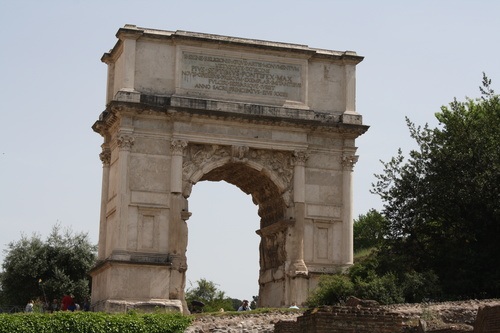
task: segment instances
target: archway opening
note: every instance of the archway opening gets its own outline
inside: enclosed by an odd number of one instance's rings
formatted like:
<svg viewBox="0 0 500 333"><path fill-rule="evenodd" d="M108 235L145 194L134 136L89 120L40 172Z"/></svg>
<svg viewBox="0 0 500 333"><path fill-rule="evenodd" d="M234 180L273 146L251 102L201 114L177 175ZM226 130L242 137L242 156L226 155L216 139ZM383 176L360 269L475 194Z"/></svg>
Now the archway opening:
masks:
<svg viewBox="0 0 500 333"><path fill-rule="evenodd" d="M255 232L259 227L258 206L252 202L252 197L235 186L223 181L201 181L194 186L189 201L189 209L193 214L187 222L188 226L188 234L187 259L188 269L186 273L186 289L196 287L196 282L202 278L217 284L218 289L225 292L226 297L241 299L250 299L254 296L258 295L259 289L258 281L259 277L259 248L260 238Z"/></svg>

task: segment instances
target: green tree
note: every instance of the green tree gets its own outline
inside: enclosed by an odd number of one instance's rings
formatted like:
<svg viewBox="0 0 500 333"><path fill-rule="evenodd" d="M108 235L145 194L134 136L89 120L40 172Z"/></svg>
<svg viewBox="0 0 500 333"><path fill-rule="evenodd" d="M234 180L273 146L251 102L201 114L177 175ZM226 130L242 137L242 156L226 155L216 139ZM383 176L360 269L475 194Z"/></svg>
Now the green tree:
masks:
<svg viewBox="0 0 500 333"><path fill-rule="evenodd" d="M88 272L94 263L96 256L96 246L91 244L86 233L78 233L74 234L71 230L67 230L62 234L60 226L55 225L45 242L36 233L30 237L23 235L19 241L9 243L6 256L2 265L3 271L0 276L2 298L5 303L13 305L24 305L29 299L37 299L50 302L53 298L59 298L68 293L73 294L77 300L81 301L90 295Z"/></svg>
<svg viewBox="0 0 500 333"><path fill-rule="evenodd" d="M373 192L379 194L384 202L383 215L387 218L388 225L381 257L386 257L385 269L390 270L396 267L402 272L436 272L442 288L448 298L467 297L498 297L500 293L500 268L497 263L500 252L500 203L500 99L491 88L491 81L483 75L482 97L474 100L467 97L463 103L455 100L447 106L443 106L436 116L440 123L438 128L431 129L427 124L423 127L417 126L407 119L410 135L417 143L418 149L411 151L406 162L400 149L397 155L384 165L384 172L376 176L378 180L373 186Z"/></svg>
<svg viewBox="0 0 500 333"><path fill-rule="evenodd" d="M193 288L189 288L186 292L186 301L190 307L190 311L195 312L197 311L196 306L192 305L197 303L195 302L200 302L204 304L203 309L204 312L213 312L218 311L222 308L226 311L234 311L233 303L232 299L225 296L225 292L218 289L215 283L202 278L196 282L196 286Z"/></svg>
<svg viewBox="0 0 500 333"><path fill-rule="evenodd" d="M387 224L384 216L374 209L370 209L366 214L361 214L357 220L355 218L353 227L354 241L354 253L364 249L369 249L375 247L379 245L383 242L383 237L385 233L385 229Z"/></svg>

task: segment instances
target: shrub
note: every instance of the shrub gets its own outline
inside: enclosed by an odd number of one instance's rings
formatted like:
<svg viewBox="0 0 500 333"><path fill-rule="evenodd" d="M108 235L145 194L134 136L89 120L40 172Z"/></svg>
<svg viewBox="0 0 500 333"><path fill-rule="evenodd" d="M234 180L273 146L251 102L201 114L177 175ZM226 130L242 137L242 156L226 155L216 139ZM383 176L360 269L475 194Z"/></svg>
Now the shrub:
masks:
<svg viewBox="0 0 500 333"><path fill-rule="evenodd" d="M395 275L391 273L389 273L380 277L376 275L372 275L367 279L363 280L357 277L354 282L354 295L359 298L374 300L382 304L400 303L404 302L403 289L398 286L398 281Z"/></svg>
<svg viewBox="0 0 500 333"><path fill-rule="evenodd" d="M422 273L416 272L408 272L404 274L402 285L403 290L406 302L412 303L425 301L431 299L437 299L441 298L442 291L441 290L438 276L432 271Z"/></svg>
<svg viewBox="0 0 500 333"><path fill-rule="evenodd" d="M192 318L178 313L156 314L111 314L88 312L57 312L53 314L19 313L21 314L0 314L0 333L65 333L69 332L74 333L181 333L190 325Z"/></svg>
<svg viewBox="0 0 500 333"><path fill-rule="evenodd" d="M336 305L346 300L349 296L353 294L354 286L348 277L344 275L336 274L338 275L324 275L320 277L320 280L317 288L312 292L307 301L307 305L311 307L323 305Z"/></svg>

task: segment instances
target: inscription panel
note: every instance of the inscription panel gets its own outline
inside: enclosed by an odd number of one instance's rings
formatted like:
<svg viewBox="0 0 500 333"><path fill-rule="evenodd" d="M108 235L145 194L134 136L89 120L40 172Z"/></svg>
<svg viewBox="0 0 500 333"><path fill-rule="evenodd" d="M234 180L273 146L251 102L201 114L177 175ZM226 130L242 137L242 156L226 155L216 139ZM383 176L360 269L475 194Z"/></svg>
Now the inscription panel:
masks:
<svg viewBox="0 0 500 333"><path fill-rule="evenodd" d="M180 62L179 75L181 92L190 92L199 95L212 95L234 99L242 99L280 101L286 100L304 102L305 85L304 81L305 61L285 62L267 58L259 58L248 55L221 53L220 54L203 52L189 49L181 49L179 53Z"/></svg>

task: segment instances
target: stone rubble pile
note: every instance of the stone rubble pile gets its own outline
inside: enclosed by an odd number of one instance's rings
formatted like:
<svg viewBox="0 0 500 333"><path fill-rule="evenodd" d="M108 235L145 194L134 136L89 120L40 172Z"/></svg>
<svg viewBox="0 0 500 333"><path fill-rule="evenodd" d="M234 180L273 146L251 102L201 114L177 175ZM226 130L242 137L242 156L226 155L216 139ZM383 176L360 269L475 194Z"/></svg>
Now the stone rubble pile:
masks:
<svg viewBox="0 0 500 333"><path fill-rule="evenodd" d="M295 321L298 316L302 315L302 311L286 312L278 311L274 313L248 314L241 314L235 315L227 314L215 316L200 316L195 319L190 327L184 333L270 333L274 333L274 324L278 321Z"/></svg>

